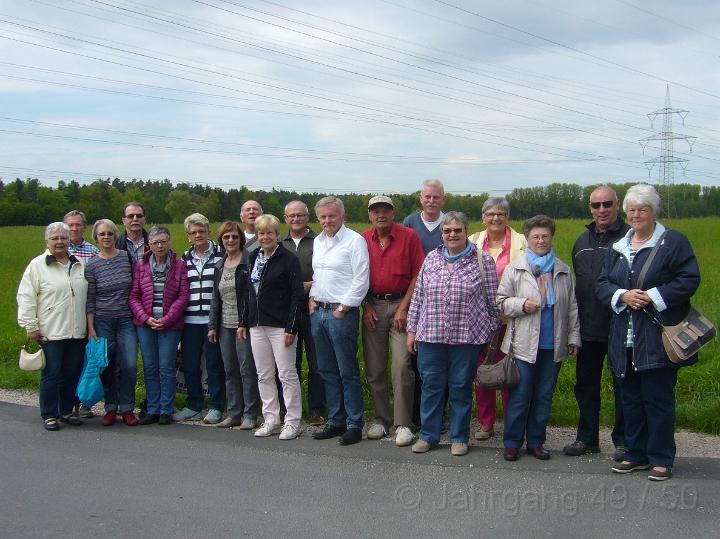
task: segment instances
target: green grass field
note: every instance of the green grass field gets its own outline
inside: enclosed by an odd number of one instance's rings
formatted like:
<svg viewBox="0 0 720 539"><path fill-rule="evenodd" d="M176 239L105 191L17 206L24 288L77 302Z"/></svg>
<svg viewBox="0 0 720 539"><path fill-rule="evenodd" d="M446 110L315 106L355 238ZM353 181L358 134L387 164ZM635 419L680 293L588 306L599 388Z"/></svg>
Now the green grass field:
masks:
<svg viewBox="0 0 720 539"><path fill-rule="evenodd" d="M17 364L19 350L25 339L24 333L16 324L16 291L22 273L29 260L44 251L43 227L4 227L0 236L0 250L3 254L0 270L0 282L5 283L0 292L0 388L37 390L39 374L19 371ZM677 387L677 427L715 434L720 434L720 346L717 339L702 352L700 362L692 368L681 369ZM717 324L720 320L720 274L715 272L720 262L720 247L717 241L717 232L720 228L720 217L665 221L665 224L682 231L690 238L701 267L702 283L693 301L694 305ZM562 368L553 404L552 423L558 425L575 425L577 421L577 408L573 393L575 360L566 360ZM559 257L569 263L572 245L586 222L577 220L558 220L554 246ZM602 421L611 425L613 415L611 380L606 370L603 381ZM174 239L175 250L180 251L186 247L185 235L180 224L170 226ZM373 412L368 389L364 387L366 410ZM359 231L369 228L369 223L352 223L350 227ZM138 397L142 398L144 392L141 373L138 378ZM482 230L482 225L476 222L471 225L471 232ZM511 225L519 231L521 223L515 222Z"/></svg>

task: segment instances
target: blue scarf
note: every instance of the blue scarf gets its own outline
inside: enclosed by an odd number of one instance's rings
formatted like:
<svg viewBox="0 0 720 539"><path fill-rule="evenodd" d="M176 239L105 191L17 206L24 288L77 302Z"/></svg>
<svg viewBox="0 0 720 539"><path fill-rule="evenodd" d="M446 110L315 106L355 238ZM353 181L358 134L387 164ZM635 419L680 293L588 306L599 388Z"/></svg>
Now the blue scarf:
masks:
<svg viewBox="0 0 720 539"><path fill-rule="evenodd" d="M554 267L556 258L553 248L545 256L540 256L535 253L528 247L525 252L527 260L536 279L540 290L541 300L541 307L553 306L555 302L552 274Z"/></svg>
<svg viewBox="0 0 720 539"><path fill-rule="evenodd" d="M466 247L463 251L456 255L450 255L448 249L444 244L442 247L442 253L446 262L450 263L454 263L464 257L471 253L475 253L476 247L473 243L468 241Z"/></svg>

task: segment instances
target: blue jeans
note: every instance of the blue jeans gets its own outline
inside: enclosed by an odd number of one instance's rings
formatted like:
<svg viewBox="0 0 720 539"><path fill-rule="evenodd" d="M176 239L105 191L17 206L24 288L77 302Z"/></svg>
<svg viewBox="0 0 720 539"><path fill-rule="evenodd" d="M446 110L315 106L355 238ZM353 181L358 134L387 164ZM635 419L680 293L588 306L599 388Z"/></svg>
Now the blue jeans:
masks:
<svg viewBox="0 0 720 539"><path fill-rule="evenodd" d="M96 316L94 325L98 337L104 337L108 340L109 364L103 376L105 387L105 408L106 412L116 411L120 413L133 410L135 403L135 390L137 375L137 335L132 316L120 318Z"/></svg>
<svg viewBox="0 0 720 539"><path fill-rule="evenodd" d="M420 411L421 427L419 438L431 444L437 444L440 440L446 391L449 397L450 439L452 443L467 443L469 439L470 423L472 403L472 383L476 372L477 358L486 345L450 345L417 341L417 363L422 382Z"/></svg>
<svg viewBox="0 0 720 539"><path fill-rule="evenodd" d="M527 448L533 449L544 444L546 437L546 428L550 418L553 394L561 366L561 362L554 362L554 350L538 350L536 362L532 364L521 360L515 360L520 372L520 384L509 391L506 415L504 425L504 447L509 448L520 448L527 436Z"/></svg>
<svg viewBox="0 0 720 539"><path fill-rule="evenodd" d="M201 358L204 350L207 376L207 383L210 400L210 408L223 411L225 401L225 376L223 363L219 345L208 341L208 324L189 324L185 323L182 338L183 370L187 387L187 408L196 411L202 411L204 401L201 374Z"/></svg>
<svg viewBox="0 0 720 539"><path fill-rule="evenodd" d="M65 339L41 342L45 357L46 363L41 372L39 394L41 416L44 420L70 414L73 410L77 386L83 363L86 339Z"/></svg>
<svg viewBox="0 0 720 539"><path fill-rule="evenodd" d="M139 342L143 358L144 376L147 400L147 414L172 414L176 383L176 356L182 333L180 330L168 330L156 331L145 325L136 328Z"/></svg>
<svg viewBox="0 0 720 539"><path fill-rule="evenodd" d="M672 468L676 452L674 436L675 420L675 387L677 379L677 368L661 368L635 372L631 365L632 353L629 348L626 376L619 380L622 387L622 397L625 426L626 460L643 464L648 463L653 466Z"/></svg>
<svg viewBox="0 0 720 539"><path fill-rule="evenodd" d="M341 318L335 318L331 309L317 308L311 316L312 335L315 342L319 371L325 385L325 393L328 410L328 424L335 427L362 428L364 407L357 354L359 329L359 308L353 308Z"/></svg>
<svg viewBox="0 0 720 539"><path fill-rule="evenodd" d="M311 322L308 312L304 312L301 316L297 337L296 366L300 382L302 382L302 371L303 349L304 348L308 366L308 377L307 388L308 409L311 415L324 415L325 411L325 393L323 380L319 372L316 352L314 340L312 335Z"/></svg>

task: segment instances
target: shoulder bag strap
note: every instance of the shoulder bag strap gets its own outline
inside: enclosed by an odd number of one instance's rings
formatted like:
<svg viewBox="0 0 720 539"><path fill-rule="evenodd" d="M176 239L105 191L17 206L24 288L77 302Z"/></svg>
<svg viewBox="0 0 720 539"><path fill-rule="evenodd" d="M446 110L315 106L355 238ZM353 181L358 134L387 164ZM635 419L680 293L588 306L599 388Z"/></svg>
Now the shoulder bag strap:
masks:
<svg viewBox="0 0 720 539"><path fill-rule="evenodd" d="M667 232L667 229L666 229L653 247L641 270L637 283L637 288L642 289L646 275L652 263Z"/></svg>

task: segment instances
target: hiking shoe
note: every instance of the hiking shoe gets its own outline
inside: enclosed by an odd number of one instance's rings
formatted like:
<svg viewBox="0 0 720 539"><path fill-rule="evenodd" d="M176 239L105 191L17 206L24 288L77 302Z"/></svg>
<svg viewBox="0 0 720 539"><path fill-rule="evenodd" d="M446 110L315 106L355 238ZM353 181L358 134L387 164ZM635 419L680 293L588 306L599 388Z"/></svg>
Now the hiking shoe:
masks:
<svg viewBox="0 0 720 539"><path fill-rule="evenodd" d="M582 441L577 440L571 444L567 445L563 448L563 453L568 456L580 456L584 454L599 453L600 451L599 445L593 446Z"/></svg>

